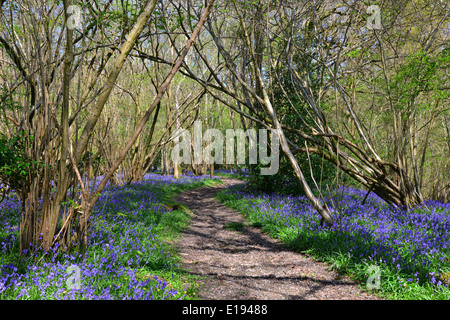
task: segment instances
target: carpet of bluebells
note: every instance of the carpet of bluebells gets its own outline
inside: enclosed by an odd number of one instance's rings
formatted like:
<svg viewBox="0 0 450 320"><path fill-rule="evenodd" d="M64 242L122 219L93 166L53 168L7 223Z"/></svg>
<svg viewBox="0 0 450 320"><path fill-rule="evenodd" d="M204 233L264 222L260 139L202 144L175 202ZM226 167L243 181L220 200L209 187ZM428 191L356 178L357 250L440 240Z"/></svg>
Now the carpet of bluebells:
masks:
<svg viewBox="0 0 450 320"><path fill-rule="evenodd" d="M434 201L429 201L418 207L408 210L390 207L377 196L371 193L362 205L366 191L351 189L340 190L324 199L330 208L334 208L333 215L336 222L333 227L321 226L319 222L320 217L311 205L306 197L275 194L264 194L237 187L222 191L219 197L226 204L242 212L251 222L256 223L265 231L278 238L291 248L308 253L315 257L332 264L336 268L350 273L364 284L370 275L366 272L369 266L376 266L380 272L380 292L395 298L427 298L450 299L449 281L448 277L450 269L450 205Z"/></svg>
<svg viewBox="0 0 450 320"><path fill-rule="evenodd" d="M164 204L164 189L174 188L178 185L198 185L201 181L210 178L206 176L197 177L191 175L181 176L178 180L171 177L154 174L147 174L142 182L120 187L107 186L98 201L91 217L91 225L88 237L88 249L85 256L74 249L72 253L49 252L39 264L35 263L36 259L24 258L18 260L20 204L12 195L0 204L0 299L125 299L140 300L183 299L185 295L183 288L176 290L172 285L170 276L163 278L149 271L154 270L170 271L175 265L159 236L167 226L178 222L171 209Z"/></svg>

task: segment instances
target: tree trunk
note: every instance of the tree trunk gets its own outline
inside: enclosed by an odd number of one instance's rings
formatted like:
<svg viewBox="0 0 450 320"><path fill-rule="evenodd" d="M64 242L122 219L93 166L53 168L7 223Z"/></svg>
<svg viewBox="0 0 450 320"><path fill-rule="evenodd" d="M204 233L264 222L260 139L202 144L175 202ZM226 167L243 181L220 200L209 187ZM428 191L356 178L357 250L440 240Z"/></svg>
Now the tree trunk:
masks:
<svg viewBox="0 0 450 320"><path fill-rule="evenodd" d="M214 164L213 162L210 166L210 178L214 178Z"/></svg>

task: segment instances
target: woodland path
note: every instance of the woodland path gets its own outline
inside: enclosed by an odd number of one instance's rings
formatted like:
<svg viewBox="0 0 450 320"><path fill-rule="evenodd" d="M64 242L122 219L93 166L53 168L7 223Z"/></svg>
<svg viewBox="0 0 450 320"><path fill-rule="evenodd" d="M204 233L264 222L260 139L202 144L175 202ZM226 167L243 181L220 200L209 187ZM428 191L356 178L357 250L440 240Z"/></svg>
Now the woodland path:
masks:
<svg viewBox="0 0 450 320"><path fill-rule="evenodd" d="M319 300L323 299L332 300L374 300L379 298L364 292L352 281L348 277L329 270L326 265L302 254L289 251L277 239L272 239L257 228L246 226L242 231L228 230L223 225L233 222L244 222L244 218L240 213L221 204L219 200L214 199L214 195L222 189L243 181L220 177L225 184L190 190L181 194L177 200L187 206L194 214L189 228L185 230L177 244L182 258L181 267L193 274L201 276L199 298L205 300L286 300L290 299L301 300Z"/></svg>

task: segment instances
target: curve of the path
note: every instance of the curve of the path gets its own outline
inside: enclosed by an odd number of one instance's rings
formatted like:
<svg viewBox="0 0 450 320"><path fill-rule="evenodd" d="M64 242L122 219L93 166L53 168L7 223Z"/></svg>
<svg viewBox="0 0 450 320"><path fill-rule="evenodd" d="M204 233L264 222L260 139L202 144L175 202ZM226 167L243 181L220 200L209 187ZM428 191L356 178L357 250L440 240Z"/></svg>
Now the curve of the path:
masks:
<svg viewBox="0 0 450 320"><path fill-rule="evenodd" d="M278 240L271 238L256 228L246 227L240 231L224 229L225 224L244 222L241 214L227 207L213 196L222 189L243 182L228 178L221 178L225 184L190 190L181 194L178 198L179 202L183 203L194 213L189 227L183 233L177 244L182 258L181 267L193 274L201 276L199 298L206 300L271 300L302 299L357 300L380 299L375 296L362 291L357 284L347 277L330 270L326 265L302 254L287 250Z"/></svg>

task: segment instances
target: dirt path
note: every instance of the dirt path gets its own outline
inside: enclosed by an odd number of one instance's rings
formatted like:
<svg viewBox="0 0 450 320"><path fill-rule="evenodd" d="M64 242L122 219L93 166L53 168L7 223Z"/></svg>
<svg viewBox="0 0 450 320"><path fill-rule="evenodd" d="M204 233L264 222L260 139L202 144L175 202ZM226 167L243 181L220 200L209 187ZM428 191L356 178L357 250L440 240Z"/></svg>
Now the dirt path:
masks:
<svg viewBox="0 0 450 320"><path fill-rule="evenodd" d="M244 222L241 214L225 206L215 199L214 195L223 188L241 182L233 179L222 179L226 185L191 190L180 195L178 199L194 212L194 216L188 229L184 231L178 245L183 260L181 266L194 274L202 276L201 288L199 298L206 300L249 300L256 299L260 300L313 299L380 299L375 296L362 292L356 285L346 277L328 270L324 264L298 253L287 251L279 241L270 238L258 229L251 227L245 227L242 231L226 230L223 225L232 222Z"/></svg>

